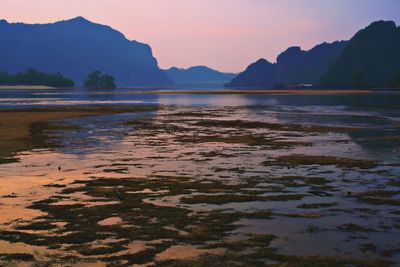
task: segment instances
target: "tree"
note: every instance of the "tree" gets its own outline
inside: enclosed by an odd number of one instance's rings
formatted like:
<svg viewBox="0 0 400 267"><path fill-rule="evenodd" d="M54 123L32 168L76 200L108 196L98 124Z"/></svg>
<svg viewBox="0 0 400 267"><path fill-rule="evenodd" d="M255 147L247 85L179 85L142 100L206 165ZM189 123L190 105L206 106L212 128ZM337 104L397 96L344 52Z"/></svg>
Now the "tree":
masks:
<svg viewBox="0 0 400 267"><path fill-rule="evenodd" d="M102 80L102 84L104 88L109 88L114 89L116 87L115 82L115 78L113 76L105 74L104 76L103 74Z"/></svg>
<svg viewBox="0 0 400 267"><path fill-rule="evenodd" d="M115 78L113 76L106 74L103 75L100 71L96 70L98 71L94 71L88 75L84 82L84 86L87 88L92 89L112 89L116 88L115 82Z"/></svg>
<svg viewBox="0 0 400 267"><path fill-rule="evenodd" d="M89 74L87 78L85 79L84 84L85 87L88 88L92 89L99 88L100 84L101 77L102 75L100 71L93 71L93 72Z"/></svg>
<svg viewBox="0 0 400 267"><path fill-rule="evenodd" d="M0 84L6 85L7 84L12 84L12 77L6 72L0 72Z"/></svg>

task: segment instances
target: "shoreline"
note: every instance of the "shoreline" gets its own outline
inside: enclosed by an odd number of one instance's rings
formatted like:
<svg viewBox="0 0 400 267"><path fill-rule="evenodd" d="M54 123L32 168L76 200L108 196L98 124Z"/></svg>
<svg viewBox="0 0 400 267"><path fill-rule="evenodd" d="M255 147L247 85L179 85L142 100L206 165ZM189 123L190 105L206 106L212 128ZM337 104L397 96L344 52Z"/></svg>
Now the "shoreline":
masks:
<svg viewBox="0 0 400 267"><path fill-rule="evenodd" d="M30 85L10 85L12 86L4 85L0 85L0 90L52 90L61 89L56 87L55 87Z"/></svg>
<svg viewBox="0 0 400 267"><path fill-rule="evenodd" d="M286 90L273 90L268 89L264 90L253 89L237 90L228 89L224 90L190 90L172 91L150 92L146 92L144 93L165 94L222 94L220 95L227 94L353 94L370 93L375 91L367 90L324 90L320 89L294 90L290 89Z"/></svg>
<svg viewBox="0 0 400 267"><path fill-rule="evenodd" d="M264 90L254 89L239 90L221 89L209 90L211 89L201 90L164 90L160 89L159 91L152 90L146 91L144 90L140 91L136 91L133 89L125 91L103 90L88 90L84 94L91 95L169 95L236 95L242 95L246 94L261 95L267 95L290 94L358 94L381 93L400 93L400 90L397 91L393 90L357 90L353 89L343 90L314 89L310 90L272 90L268 89ZM70 92L62 92L63 95L75 94L77 93L72 91Z"/></svg>
<svg viewBox="0 0 400 267"><path fill-rule="evenodd" d="M59 120L71 118L85 117L102 115L115 114L134 112L138 112L153 111L159 108L156 106L136 106L134 107L125 107L121 108L115 107L71 108L50 108L0 110L0 164L16 161L13 157L14 157L16 153L42 147L42 146L46 141L44 136L38 135L37 131L44 131L41 127L37 129L33 126L38 123L45 123L55 120Z"/></svg>
<svg viewBox="0 0 400 267"><path fill-rule="evenodd" d="M54 87L30 85L0 85L0 91L5 90L13 91L24 90L49 90L53 91L62 90L71 90L71 92L63 92L63 94L71 94L75 93L74 90L86 90L86 94L96 95L97 94L139 94L137 95L146 94L214 94L218 95L229 94L305 94L355 94L378 93L400 93L400 88L380 88L358 89L324 89L320 88L306 89L270 89L248 88L217 88L213 89L205 88L189 88L185 89L180 87L131 87L123 86L115 88L118 90L125 90L116 92L115 89L89 89L82 87L74 87L70 88L64 87Z"/></svg>

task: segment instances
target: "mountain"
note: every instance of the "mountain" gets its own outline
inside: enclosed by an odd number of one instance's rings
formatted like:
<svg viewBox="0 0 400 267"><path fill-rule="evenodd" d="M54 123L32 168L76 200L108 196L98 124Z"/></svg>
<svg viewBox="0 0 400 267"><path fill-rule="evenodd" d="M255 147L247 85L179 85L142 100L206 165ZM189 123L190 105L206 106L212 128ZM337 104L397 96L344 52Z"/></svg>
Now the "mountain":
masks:
<svg viewBox="0 0 400 267"><path fill-rule="evenodd" d="M360 31L351 39L349 43L334 63L321 80L321 85L325 87L339 88L356 87L383 87L387 86L393 76L400 71L400 27L397 27L395 23L391 21L379 21L373 23L364 29Z"/></svg>
<svg viewBox="0 0 400 267"><path fill-rule="evenodd" d="M196 66L186 69L173 67L165 71L170 79L178 86L183 86L204 88L221 87L226 83L232 80L237 74L231 73L226 73L220 72L205 66Z"/></svg>
<svg viewBox="0 0 400 267"><path fill-rule="evenodd" d="M308 51L301 50L301 47L291 47L277 57L275 77L275 84L318 84L321 78L326 72L346 46L347 42L344 41L338 42L339 41L331 43L323 43L316 46Z"/></svg>
<svg viewBox="0 0 400 267"><path fill-rule="evenodd" d="M230 82L224 85L227 87L233 87L237 88L246 87L256 88L267 87L271 87L274 85L274 81L275 65L271 63L264 59L260 59L247 67L245 71L240 73Z"/></svg>
<svg viewBox="0 0 400 267"><path fill-rule="evenodd" d="M317 84L322 76L330 67L344 48L347 42L341 41L342 42L326 43L319 44L307 52L298 47L291 47L282 53L277 58L277 62L273 64L264 59L261 59L250 65L247 69L225 86L230 87L242 87L265 88L271 88L277 85L306 84Z"/></svg>
<svg viewBox="0 0 400 267"><path fill-rule="evenodd" d="M6 71L10 73L22 72L29 68L34 68L46 72L59 72L66 76L71 78L78 84L82 84L83 80L91 71L98 70L114 76L119 86L167 86L173 83L158 66L157 61L153 56L150 46L139 42L126 39L123 34L107 26L93 23L82 17L72 19L49 24L35 24L9 23L4 20L0 20L0 71Z"/></svg>

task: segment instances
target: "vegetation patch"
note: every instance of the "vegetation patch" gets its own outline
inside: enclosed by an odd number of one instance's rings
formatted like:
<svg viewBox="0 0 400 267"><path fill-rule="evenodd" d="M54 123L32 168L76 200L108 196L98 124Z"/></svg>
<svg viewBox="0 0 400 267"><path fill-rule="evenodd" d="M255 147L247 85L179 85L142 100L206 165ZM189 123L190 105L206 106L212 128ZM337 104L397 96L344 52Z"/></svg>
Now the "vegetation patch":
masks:
<svg viewBox="0 0 400 267"><path fill-rule="evenodd" d="M11 254L0 254L0 262L1 264L1 260L4 261L12 262L13 261L34 261L35 259L33 255L32 254L22 253L13 253Z"/></svg>
<svg viewBox="0 0 400 267"><path fill-rule="evenodd" d="M338 167L345 168L353 168L368 169L373 168L378 166L378 163L373 161L354 159L333 157L329 156L316 156L300 154L292 154L294 155L281 156L272 161L265 161L264 164L267 165L274 164L278 164L290 167L298 166L303 165L334 165Z"/></svg>
<svg viewBox="0 0 400 267"><path fill-rule="evenodd" d="M289 147L298 146L308 146L312 144L308 142L292 141L286 140L279 138L273 138L264 136L246 135L235 135L227 137L224 136L212 135L209 136L185 136L179 137L175 140L182 142L189 143L217 143L238 144L242 144L250 146L268 146L277 149L281 149Z"/></svg>
<svg viewBox="0 0 400 267"><path fill-rule="evenodd" d="M349 232L370 232L374 230L370 228L366 228L356 224L351 223L349 224L344 224L338 227L337 229L342 231Z"/></svg>
<svg viewBox="0 0 400 267"><path fill-rule="evenodd" d="M304 209L312 209L325 208L330 207L337 206L337 203L333 202L328 202L330 203L316 203L306 204L302 204L298 206L297 207L297 208Z"/></svg>
<svg viewBox="0 0 400 267"><path fill-rule="evenodd" d="M299 218L314 219L321 218L322 216L322 214L318 213L290 213L286 214L280 214L278 215L294 218Z"/></svg>
<svg viewBox="0 0 400 267"><path fill-rule="evenodd" d="M244 202L265 201L285 201L300 200L306 195L300 194L290 194L272 195L268 196L252 195L240 195L236 194L234 195L222 194L220 195L196 195L189 197L185 197L181 199L181 202L187 204L197 204L201 203L214 204L223 204L237 202Z"/></svg>
<svg viewBox="0 0 400 267"><path fill-rule="evenodd" d="M369 191L358 193L354 196L360 201L373 205L387 205L400 206L400 200L398 199L394 199L393 197L399 194L400 194L400 191L377 190L369 190Z"/></svg>
<svg viewBox="0 0 400 267"><path fill-rule="evenodd" d="M288 124L268 123L255 121L233 120L202 120L195 123L196 126L207 127L214 127L237 128L243 128L247 129L260 128L265 128L278 131L297 132L313 133L342 132L346 132L359 131L361 128L339 127L334 127L322 126L310 125L292 124Z"/></svg>

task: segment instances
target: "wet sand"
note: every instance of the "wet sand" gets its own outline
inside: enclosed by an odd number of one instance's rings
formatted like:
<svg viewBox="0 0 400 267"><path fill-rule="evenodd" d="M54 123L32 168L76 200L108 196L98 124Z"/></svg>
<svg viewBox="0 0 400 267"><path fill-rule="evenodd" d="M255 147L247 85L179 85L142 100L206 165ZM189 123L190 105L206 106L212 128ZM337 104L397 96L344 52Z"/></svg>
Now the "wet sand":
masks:
<svg viewBox="0 0 400 267"><path fill-rule="evenodd" d="M135 107L122 109L106 107L102 108L98 107L96 108L65 108L20 110L8 110L0 111L0 161L9 161L8 157L12 156L16 152L33 149L35 146L32 141L33 135L35 134L33 126L34 125L41 122L43 123L49 121L70 118L85 117L106 114L112 114L139 111L155 108L149 107ZM44 125L38 125L37 130L41 131Z"/></svg>

